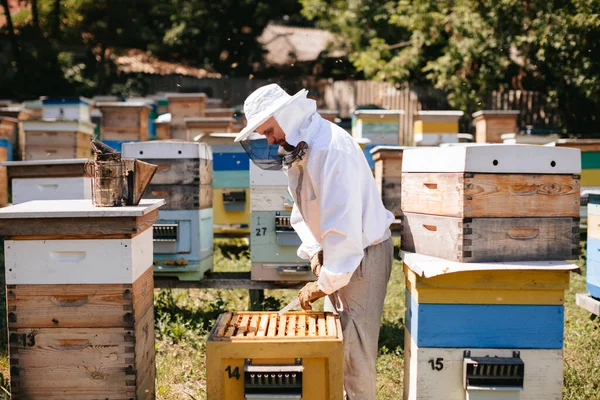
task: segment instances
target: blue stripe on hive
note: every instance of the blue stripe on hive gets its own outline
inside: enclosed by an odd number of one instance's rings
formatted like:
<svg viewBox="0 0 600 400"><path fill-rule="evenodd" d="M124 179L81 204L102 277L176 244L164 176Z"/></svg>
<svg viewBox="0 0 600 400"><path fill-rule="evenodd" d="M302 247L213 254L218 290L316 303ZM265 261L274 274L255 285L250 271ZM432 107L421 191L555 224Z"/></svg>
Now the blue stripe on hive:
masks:
<svg viewBox="0 0 600 400"><path fill-rule="evenodd" d="M600 299L600 262L596 260L588 258L587 261L587 278L587 289L591 296L595 298ZM588 244L591 239L588 238Z"/></svg>
<svg viewBox="0 0 600 400"><path fill-rule="evenodd" d="M0 147L4 147L7 149L6 152L7 160L5 161L12 161L13 159L13 146L12 142L8 139L4 138L0 138Z"/></svg>
<svg viewBox="0 0 600 400"><path fill-rule="evenodd" d="M213 152L213 167L214 171L239 170L249 170L249 156L245 153L233 153L217 152Z"/></svg>
<svg viewBox="0 0 600 400"><path fill-rule="evenodd" d="M563 348L564 320L564 306L532 305L491 305L451 304L418 304L407 289L406 294L406 328L419 347L439 347L443 348L462 347L482 348L559 349Z"/></svg>

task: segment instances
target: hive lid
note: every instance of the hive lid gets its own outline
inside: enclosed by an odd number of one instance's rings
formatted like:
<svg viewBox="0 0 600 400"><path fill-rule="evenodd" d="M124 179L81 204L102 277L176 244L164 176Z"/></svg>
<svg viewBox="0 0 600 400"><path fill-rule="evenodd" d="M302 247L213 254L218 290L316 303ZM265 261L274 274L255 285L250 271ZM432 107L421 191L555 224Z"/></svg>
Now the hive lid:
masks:
<svg viewBox="0 0 600 400"><path fill-rule="evenodd" d="M540 261L518 262L500 262L478 263L464 263L451 261L421 254L406 252L402 252L401 256L404 263L410 270L421 277L428 278L451 273L471 271L515 270L573 270L579 268L574 264L565 261Z"/></svg>
<svg viewBox="0 0 600 400"><path fill-rule="evenodd" d="M217 320L209 336L209 341L243 341L266 340L342 340L342 333L339 318L332 313L314 312L305 313L301 312L287 313L279 317L276 312L230 312L221 315Z"/></svg>
<svg viewBox="0 0 600 400"><path fill-rule="evenodd" d="M402 172L426 172L449 173L462 172L485 173L544 174L581 174L581 154L579 149L519 144L512 145L502 144L482 144L441 148L437 147L429 147L406 149L403 153Z"/></svg>

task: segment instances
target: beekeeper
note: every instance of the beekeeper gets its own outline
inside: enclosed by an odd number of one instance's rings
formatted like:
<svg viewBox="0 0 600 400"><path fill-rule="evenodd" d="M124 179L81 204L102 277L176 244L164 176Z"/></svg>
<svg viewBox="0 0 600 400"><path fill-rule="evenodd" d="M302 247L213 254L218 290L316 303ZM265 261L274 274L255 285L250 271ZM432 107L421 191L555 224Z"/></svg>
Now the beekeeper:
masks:
<svg viewBox="0 0 600 400"><path fill-rule="evenodd" d="M340 316L344 340L344 387L347 399L376 399L376 363L381 316L392 264L393 250L390 228L395 216L384 207L369 165L359 145L345 130L321 117L316 110L316 101L306 98L308 91L303 89L292 97L276 84L271 84L255 90L245 101L244 108L247 125L236 138L257 166L267 170L282 170L287 174L289 189L294 201L291 217L291 224L303 242L297 252L299 257L309 260L317 281L307 283L298 294L303 310L311 310L311 303L325 296L325 310L337 312Z"/></svg>

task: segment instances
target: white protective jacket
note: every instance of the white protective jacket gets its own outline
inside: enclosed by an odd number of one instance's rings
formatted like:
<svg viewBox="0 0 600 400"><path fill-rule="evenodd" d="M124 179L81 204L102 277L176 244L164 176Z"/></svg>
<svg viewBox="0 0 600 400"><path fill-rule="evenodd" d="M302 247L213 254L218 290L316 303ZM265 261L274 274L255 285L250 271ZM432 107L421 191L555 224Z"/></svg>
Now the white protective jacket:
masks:
<svg viewBox="0 0 600 400"><path fill-rule="evenodd" d="M368 163L358 143L342 128L324 119L317 112L306 116L301 128L295 131L294 143L301 139L308 144L308 150L304 158L295 162L286 170L290 193L295 201L291 216L291 224L303 242L298 251L298 257L308 260L322 248L324 259L317 286L324 292L330 294L347 285L363 257L365 248L384 241L390 237L389 227L394 220L393 214L385 209ZM283 119L280 114L276 119Z"/></svg>

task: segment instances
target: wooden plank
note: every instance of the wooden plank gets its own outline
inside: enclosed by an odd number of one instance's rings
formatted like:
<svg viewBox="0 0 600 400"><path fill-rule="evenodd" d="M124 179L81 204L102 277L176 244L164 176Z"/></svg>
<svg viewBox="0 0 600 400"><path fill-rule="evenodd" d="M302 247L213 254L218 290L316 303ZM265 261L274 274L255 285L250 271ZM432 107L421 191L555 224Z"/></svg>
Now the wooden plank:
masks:
<svg viewBox="0 0 600 400"><path fill-rule="evenodd" d="M418 304L408 290L406 296L406 305L410 304L410 312L406 312L407 320L406 326L413 340L421 347L443 347L506 348L556 349L562 349L564 329L564 308L560 306L538 305L510 305L496 304L490 305L466 304Z"/></svg>
<svg viewBox="0 0 600 400"><path fill-rule="evenodd" d="M251 279L251 272L207 272L202 280L190 281L182 281L175 277L155 276L154 283L155 288L174 288L189 289L193 288L200 289L210 288L219 289L280 289L285 286L288 289L301 289L305 283L301 281L289 284L289 282L284 283L276 281L257 281Z"/></svg>
<svg viewBox="0 0 600 400"><path fill-rule="evenodd" d="M292 315L288 316L287 337L292 337L296 336L297 325L296 324L296 315Z"/></svg>
<svg viewBox="0 0 600 400"><path fill-rule="evenodd" d="M2 166L0 166L0 207L8 204L8 187L7 168Z"/></svg>
<svg viewBox="0 0 600 400"><path fill-rule="evenodd" d="M224 336L227 330L229 324L232 318L233 313L224 313L219 316L215 324L215 326L214 330L216 335L220 337Z"/></svg>
<svg viewBox="0 0 600 400"><path fill-rule="evenodd" d="M581 307L593 314L600 316L600 300L591 297L588 293L576 294L576 304Z"/></svg>
<svg viewBox="0 0 600 400"><path fill-rule="evenodd" d="M532 261L577 259L579 252L579 218L478 218L466 219L410 213L404 213L402 227L402 250L460 262ZM436 246L431 246L431 241L435 241Z"/></svg>
<svg viewBox="0 0 600 400"><path fill-rule="evenodd" d="M309 314L308 317L309 326L308 335L310 337L315 337L316 335L316 316L312 314Z"/></svg>
<svg viewBox="0 0 600 400"><path fill-rule="evenodd" d="M250 318L250 315L246 314L244 314L239 324L238 329L236 336L245 336Z"/></svg>
<svg viewBox="0 0 600 400"><path fill-rule="evenodd" d="M278 337L282 337L285 336L286 332L286 327L287 317L284 313L283 315L279 316L279 324L277 334Z"/></svg>
<svg viewBox="0 0 600 400"><path fill-rule="evenodd" d="M237 327L241 321L241 315L233 314L228 326L225 332L224 337L229 337L227 338L234 336Z"/></svg>
<svg viewBox="0 0 600 400"><path fill-rule="evenodd" d="M0 232L5 236L17 237L34 235L38 237L51 236L71 237L75 238L81 236L91 237L96 236L100 238L110 235L125 235L125 237L132 237L142 232L151 227L154 222L158 219L158 210L154 210L140 217L114 217L92 218L26 218L20 219L17 225L12 219L0 219Z"/></svg>
<svg viewBox="0 0 600 400"><path fill-rule="evenodd" d="M266 334L267 327L269 323L270 318L272 318L276 316L274 315L269 316L268 314L264 314L260 316L259 326L258 329L257 334L256 336L260 337L264 337Z"/></svg>
<svg viewBox="0 0 600 400"><path fill-rule="evenodd" d="M266 336L270 338L275 337L275 335L277 331L277 323L278 315L274 313L269 316L268 321L268 330Z"/></svg>
<svg viewBox="0 0 600 400"><path fill-rule="evenodd" d="M154 311L153 305L145 311L144 315L136 321L134 330L135 368L136 373L135 379L136 393L138 399L152 397L155 392L156 365L155 358Z"/></svg>
<svg viewBox="0 0 600 400"><path fill-rule="evenodd" d="M326 326L326 322L324 316L319 316L317 321L319 322L317 323L318 329L318 336L327 336Z"/></svg>
<svg viewBox="0 0 600 400"><path fill-rule="evenodd" d="M513 349L435 348L428 348L418 347L408 336L405 347L405 369L409 374L405 373L405 380L404 387L406 400L430 400L449 399L466 400L462 377L464 360L464 350L470 350L473 357L491 356L502 357L513 357ZM562 400L563 372L563 353L562 349L548 350L520 349L520 357L526 366L523 389L520 393L519 400L536 400L540 399L557 400ZM431 360L439 360L443 368L437 369L431 367Z"/></svg>
<svg viewBox="0 0 600 400"><path fill-rule="evenodd" d="M427 304L512 304L517 305L521 304L538 305L564 305L564 290L517 290L503 289L497 290L475 289L416 289L410 282L406 282L407 288L419 303Z"/></svg>
<svg viewBox="0 0 600 400"><path fill-rule="evenodd" d="M255 314L251 317L250 324L248 328L247 335L249 337L255 337L258 330L258 326L260 321L260 316Z"/></svg>
<svg viewBox="0 0 600 400"><path fill-rule="evenodd" d="M10 329L27 328L89 327L93 328L108 327L116 327L133 328L134 324L153 304L152 276L152 268L148 268L146 272L131 285L8 285L7 290L8 324Z"/></svg>
<svg viewBox="0 0 600 400"><path fill-rule="evenodd" d="M306 330L307 332L306 325L306 315L302 314L301 313L298 317L298 336L302 337L306 336Z"/></svg>
<svg viewBox="0 0 600 400"><path fill-rule="evenodd" d="M12 395L17 398L48 398L52 399L67 398L89 399L106 398L122 399L131 390L135 391L134 334L122 328L43 328L41 329L17 329L9 331Z"/></svg>
<svg viewBox="0 0 600 400"><path fill-rule="evenodd" d="M450 216L463 218L478 217L541 217L563 216L579 217L580 192L578 176L566 175L470 174L466 176L461 173L404 173L403 178L403 211Z"/></svg>
<svg viewBox="0 0 600 400"><path fill-rule="evenodd" d="M337 335L336 325L335 320L336 322L334 315L330 313L329 312L326 316L327 326L327 336L332 337Z"/></svg>
<svg viewBox="0 0 600 400"><path fill-rule="evenodd" d="M52 164L30 165L10 165L8 168L8 174L9 178L25 178L66 177L77 177L90 176L85 170L84 163L70 163L68 164Z"/></svg>
<svg viewBox="0 0 600 400"><path fill-rule="evenodd" d="M524 269L514 270L496 270L455 272L436 276L428 278L423 278L416 275L405 262L404 267L404 272L407 280L419 290L424 289L432 289L487 290L491 291L498 290L521 290L525 291L546 290L556 290L563 291L569 289L570 270L528 270Z"/></svg>

